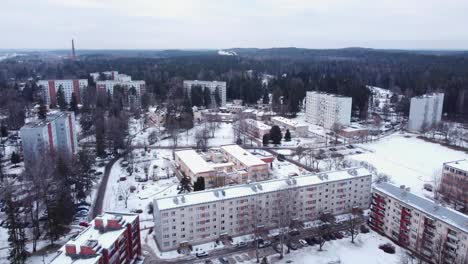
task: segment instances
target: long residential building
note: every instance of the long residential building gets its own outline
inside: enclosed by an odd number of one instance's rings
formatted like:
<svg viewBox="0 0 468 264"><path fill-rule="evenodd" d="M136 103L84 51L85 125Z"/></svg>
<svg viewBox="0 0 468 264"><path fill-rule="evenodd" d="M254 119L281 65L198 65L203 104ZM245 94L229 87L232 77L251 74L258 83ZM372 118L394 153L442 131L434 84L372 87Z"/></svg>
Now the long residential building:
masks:
<svg viewBox="0 0 468 264"><path fill-rule="evenodd" d="M439 188L439 192L447 198L451 200L456 202L465 207L468 205L468 159L454 161L443 163L443 173L441 181Z"/></svg>
<svg viewBox="0 0 468 264"><path fill-rule="evenodd" d="M325 128L330 129L336 124L343 126L349 125L351 120L352 98L339 95L325 93L319 92L307 92L306 97L306 121L307 121L315 125L321 126Z"/></svg>
<svg viewBox="0 0 468 264"><path fill-rule="evenodd" d="M435 125L441 121L443 107L444 95L443 93L434 93L432 94L428 94L411 98L410 110L407 130L413 132L420 132L428 129Z"/></svg>
<svg viewBox="0 0 468 264"><path fill-rule="evenodd" d="M192 87L195 86L201 86L204 90L205 88L209 89L212 95L212 102L215 102L215 98L214 96L216 91L218 91L218 95L221 100L221 105L219 106L225 106L226 104L226 82L222 81L208 81L188 80L184 80L183 83L183 87L186 92L190 97Z"/></svg>
<svg viewBox="0 0 468 264"><path fill-rule="evenodd" d="M77 236L66 243L63 247L59 249L56 255L50 263L55 264L128 264L135 263L142 256L139 217L137 214L116 213L107 212L102 215L97 216L90 224L90 226L81 231Z"/></svg>
<svg viewBox="0 0 468 264"><path fill-rule="evenodd" d="M468 216L451 209L441 206L426 198L413 194L409 189L404 186L399 187L388 183L379 183L374 187L372 196L370 220L369 224L375 230L381 233L395 241L400 245L414 252L424 260L430 263L443 263L464 264L468 263Z"/></svg>
<svg viewBox="0 0 468 264"><path fill-rule="evenodd" d="M350 168L350 169L317 174L265 181L208 190L154 199L154 216L155 226L154 235L160 250L164 251L171 250L187 246L200 244L219 239L255 233L253 231L264 232L275 228L289 226L287 223L312 221L318 219L321 214L327 214L338 215L350 212L354 208L366 209L369 205L371 188L371 173L364 168Z"/></svg>
<svg viewBox="0 0 468 264"><path fill-rule="evenodd" d="M24 160L26 164L30 164L35 161L40 161L41 159L46 153L51 156L58 155L69 158L75 155L78 151L78 145L76 129L75 116L73 112L55 112L47 115L46 120L37 120L26 124L20 129L20 133L22 144Z"/></svg>
<svg viewBox="0 0 468 264"><path fill-rule="evenodd" d="M71 79L67 80L39 80L37 84L42 89L44 100L48 105L57 106L57 92L62 88L66 102L70 104L72 96L73 94L79 104L81 101L81 95L84 89L88 87L88 79Z"/></svg>

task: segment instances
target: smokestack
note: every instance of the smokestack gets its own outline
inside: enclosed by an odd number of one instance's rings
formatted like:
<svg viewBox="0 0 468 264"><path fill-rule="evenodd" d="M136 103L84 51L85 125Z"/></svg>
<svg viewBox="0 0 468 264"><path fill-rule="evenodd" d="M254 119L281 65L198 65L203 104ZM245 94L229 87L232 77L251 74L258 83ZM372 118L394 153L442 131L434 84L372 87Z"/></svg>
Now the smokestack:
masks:
<svg viewBox="0 0 468 264"><path fill-rule="evenodd" d="M75 48L74 43L74 39L72 39L72 58L75 59L76 59Z"/></svg>

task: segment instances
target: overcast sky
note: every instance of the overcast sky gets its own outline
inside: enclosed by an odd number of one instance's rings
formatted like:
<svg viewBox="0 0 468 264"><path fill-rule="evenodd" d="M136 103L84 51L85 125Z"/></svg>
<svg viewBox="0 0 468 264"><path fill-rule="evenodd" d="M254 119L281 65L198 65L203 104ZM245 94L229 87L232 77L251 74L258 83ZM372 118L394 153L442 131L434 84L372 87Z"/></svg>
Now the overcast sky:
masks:
<svg viewBox="0 0 468 264"><path fill-rule="evenodd" d="M265 48L276 47L331 48L356 47L410 49L468 49L468 0L283 0L90 0L0 0L0 48L17 48L66 49L70 48L70 40L74 37L76 49L125 49L212 48L223 49L235 47L254 47Z"/></svg>

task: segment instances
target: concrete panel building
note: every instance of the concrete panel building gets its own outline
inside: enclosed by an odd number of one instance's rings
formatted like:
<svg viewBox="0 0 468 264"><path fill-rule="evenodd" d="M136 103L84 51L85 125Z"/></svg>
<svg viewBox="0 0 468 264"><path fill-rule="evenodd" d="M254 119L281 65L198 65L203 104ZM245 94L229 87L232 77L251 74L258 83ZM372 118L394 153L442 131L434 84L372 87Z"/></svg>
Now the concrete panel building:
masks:
<svg viewBox="0 0 468 264"><path fill-rule="evenodd" d="M345 126L349 125L351 120L352 98L338 95L330 94L319 92L307 92L306 99L306 121L307 121L315 125L321 126L327 129L331 129L335 123Z"/></svg>
<svg viewBox="0 0 468 264"><path fill-rule="evenodd" d="M218 90L218 94L220 99L221 99L221 106L225 106L226 104L226 82L220 81L208 81L188 80L184 80L183 83L183 87L186 92L190 97L192 87L195 86L200 86L204 89L207 88L211 91L212 97L212 102L215 102L215 98L214 95L216 91L217 90Z"/></svg>
<svg viewBox="0 0 468 264"><path fill-rule="evenodd" d="M58 251L50 263L55 264L97 264L120 263L135 263L142 256L139 217L138 214L114 213L107 212L102 215L96 217L90 224L90 226L81 231L76 237L70 240L62 247Z"/></svg>
<svg viewBox="0 0 468 264"><path fill-rule="evenodd" d="M328 172L319 174L294 177L220 188L161 198L154 200L154 218L155 224L154 235L160 250L165 251L187 246L200 244L220 239L254 233L256 227L262 232L277 228L279 222L290 221L302 222L316 220L323 213L337 215L347 213L355 207L365 209L369 206L371 187L371 173L363 168L353 168L346 170Z"/></svg>
<svg viewBox="0 0 468 264"><path fill-rule="evenodd" d="M455 201L461 205L466 207L468 204L468 159L461 160L448 162L443 164L443 173L441 181L439 188L440 193L450 200Z"/></svg>
<svg viewBox="0 0 468 264"><path fill-rule="evenodd" d="M134 103L140 106L141 96L146 93L146 84L144 80L132 80L131 76L124 74L119 73L116 71L108 71L101 74L105 76L106 80L99 80L101 73L90 73L91 77L96 80L96 87L98 92L103 93L108 93L113 96L114 92L114 88L117 86L123 87L124 91L123 91L127 100L126 104L130 104Z"/></svg>
<svg viewBox="0 0 468 264"><path fill-rule="evenodd" d="M24 160L26 165L30 164L35 161L40 161L42 156L47 153L52 156L59 155L69 158L75 155L78 151L78 145L76 131L75 117L73 112L53 112L55 113L48 114L46 120L38 120L25 124L20 130Z"/></svg>
<svg viewBox="0 0 468 264"><path fill-rule="evenodd" d="M70 103L73 93L76 97L77 103L81 103L81 95L84 90L88 87L88 79L71 79L69 80L39 80L37 84L42 90L43 94L44 102L48 105L57 105L57 98L56 96L59 89L62 88L66 102Z"/></svg>
<svg viewBox="0 0 468 264"><path fill-rule="evenodd" d="M413 132L420 132L428 129L432 126L435 125L441 121L443 107L444 95L443 93L432 93L434 94L429 94L415 97L411 98L410 111L408 122L408 131Z"/></svg>
<svg viewBox="0 0 468 264"><path fill-rule="evenodd" d="M291 134L298 137L304 137L308 135L308 133L309 125L302 122L297 121L279 116L271 117L271 121L274 125L278 125L281 129L282 128L283 133L288 129L289 129Z"/></svg>
<svg viewBox="0 0 468 264"><path fill-rule="evenodd" d="M414 252L424 260L430 263L443 263L466 264L468 251L468 216L451 209L441 206L426 198L414 194L403 186L399 187L388 183L382 183L376 185L373 190L371 206L370 225L373 229L395 241L400 245Z"/></svg>

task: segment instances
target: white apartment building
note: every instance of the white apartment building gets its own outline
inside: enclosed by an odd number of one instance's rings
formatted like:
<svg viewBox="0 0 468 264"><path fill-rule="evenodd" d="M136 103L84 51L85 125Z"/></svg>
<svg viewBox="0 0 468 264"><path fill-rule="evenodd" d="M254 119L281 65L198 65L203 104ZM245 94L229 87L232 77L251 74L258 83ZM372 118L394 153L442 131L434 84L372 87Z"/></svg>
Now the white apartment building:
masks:
<svg viewBox="0 0 468 264"><path fill-rule="evenodd" d="M301 137L307 136L308 134L309 125L304 123L287 118L279 116L276 116L271 118L271 122L275 125L276 125L283 129L281 130L285 133L286 130L290 130L290 133L296 136Z"/></svg>
<svg viewBox="0 0 468 264"><path fill-rule="evenodd" d="M443 108L444 94L442 93L434 93L432 94L428 94L411 98L410 111L408 123L408 131L415 132L419 132L423 130L427 129L441 121L442 112Z"/></svg>
<svg viewBox="0 0 468 264"><path fill-rule="evenodd" d="M414 194L408 189L403 186L399 187L388 183L382 183L376 185L373 190L371 206L370 225L373 229L381 233L395 241L399 244L421 256L424 260L433 263L443 263L464 264L468 263L468 216L451 209L441 206L426 198Z"/></svg>
<svg viewBox="0 0 468 264"><path fill-rule="evenodd" d="M331 129L335 123L345 126L349 125L351 120L352 98L338 95L330 94L319 92L307 92L306 99L306 121L307 121L315 125L321 126L327 129Z"/></svg>
<svg viewBox="0 0 468 264"><path fill-rule="evenodd" d="M76 130L75 117L73 112L56 112L48 115L46 120L38 120L25 124L20 130L24 159L25 163L28 164L35 161L39 161L44 154L47 153L53 156L58 155L70 158L77 153L78 145Z"/></svg>
<svg viewBox="0 0 468 264"><path fill-rule="evenodd" d="M353 168L345 170L335 171L283 179L279 179L214 189L160 198L154 200L155 237L160 250L164 251L171 250L186 246L200 244L226 237L231 237L254 233L256 228L260 232L266 232L271 229L278 228L281 222L281 227L285 227L294 222L298 223L318 219L322 213L329 213L335 215L347 213L353 208L357 207L365 209L369 206L371 187L371 173L364 168Z"/></svg>
<svg viewBox="0 0 468 264"><path fill-rule="evenodd" d="M88 87L88 79L72 79L70 80L39 80L37 84L42 90L44 100L47 105L57 105L57 100L56 96L59 89L62 88L66 102L70 103L73 93L76 97L77 103L81 103L81 95L82 91Z"/></svg>
<svg viewBox="0 0 468 264"><path fill-rule="evenodd" d="M208 81L188 80L184 80L183 83L184 90L186 91L189 96L190 96L191 92L191 88L194 86L200 86L204 89L205 88L211 89L210 90L212 94L212 102L215 102L214 94L217 88L218 90L218 94L221 100L221 106L225 106L226 104L226 82L222 81Z"/></svg>

